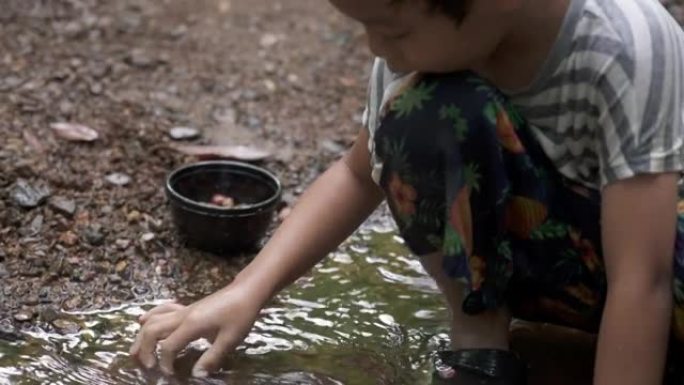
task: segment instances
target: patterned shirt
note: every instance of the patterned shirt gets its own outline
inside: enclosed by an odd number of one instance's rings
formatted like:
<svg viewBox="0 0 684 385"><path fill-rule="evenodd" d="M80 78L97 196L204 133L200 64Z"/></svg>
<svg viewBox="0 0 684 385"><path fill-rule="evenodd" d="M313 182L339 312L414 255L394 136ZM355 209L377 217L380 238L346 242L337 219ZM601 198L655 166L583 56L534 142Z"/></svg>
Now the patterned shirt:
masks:
<svg viewBox="0 0 684 385"><path fill-rule="evenodd" d="M520 91L504 91L529 123L535 136L560 173L589 187L600 188L609 183L641 174L684 170L684 31L657 0L572 0L560 33L547 60L531 85ZM378 124L381 109L405 77L391 73L382 59L376 59L369 87L368 105L364 117L371 136L369 147L372 155L373 177L378 182L382 165L375 154L373 135Z"/></svg>

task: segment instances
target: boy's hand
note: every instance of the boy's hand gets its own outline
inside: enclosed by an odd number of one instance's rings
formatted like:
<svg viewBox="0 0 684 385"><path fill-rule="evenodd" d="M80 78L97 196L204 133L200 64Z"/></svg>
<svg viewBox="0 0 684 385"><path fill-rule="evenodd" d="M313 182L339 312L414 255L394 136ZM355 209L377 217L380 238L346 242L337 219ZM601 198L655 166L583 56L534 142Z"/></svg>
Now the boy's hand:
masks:
<svg viewBox="0 0 684 385"><path fill-rule="evenodd" d="M250 297L236 288L227 287L189 306L185 306L175 303L169 303L158 306L140 317L141 328L129 353L147 368L155 367L157 361L156 354L157 345L159 344L160 352L159 362L162 372L168 375L173 374L173 363L177 354L191 342L200 338L205 338L212 342L212 347L202 355L193 368L193 377L205 377L211 372L217 370L223 357L234 350L245 338L255 323L260 310L254 301L250 301Z"/></svg>

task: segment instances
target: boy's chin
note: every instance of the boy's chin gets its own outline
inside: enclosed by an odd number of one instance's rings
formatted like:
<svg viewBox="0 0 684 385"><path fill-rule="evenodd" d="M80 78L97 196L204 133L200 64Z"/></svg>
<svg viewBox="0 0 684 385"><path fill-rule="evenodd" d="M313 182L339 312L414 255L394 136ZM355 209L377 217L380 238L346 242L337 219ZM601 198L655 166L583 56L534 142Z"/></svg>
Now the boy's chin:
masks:
<svg viewBox="0 0 684 385"><path fill-rule="evenodd" d="M385 59L387 66L392 73L398 74L402 74L407 73L414 72L418 71L414 68L412 68L404 63L399 63Z"/></svg>

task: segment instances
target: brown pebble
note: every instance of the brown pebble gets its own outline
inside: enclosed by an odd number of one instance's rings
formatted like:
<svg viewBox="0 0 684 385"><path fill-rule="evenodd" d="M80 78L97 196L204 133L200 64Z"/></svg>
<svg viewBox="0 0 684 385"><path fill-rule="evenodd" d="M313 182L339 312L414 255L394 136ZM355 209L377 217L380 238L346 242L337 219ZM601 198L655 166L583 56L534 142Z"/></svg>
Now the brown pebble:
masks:
<svg viewBox="0 0 684 385"><path fill-rule="evenodd" d="M18 322L27 322L33 319L33 312L24 310L23 310L14 314L14 319Z"/></svg>
<svg viewBox="0 0 684 385"><path fill-rule="evenodd" d="M78 237L74 232L70 231L65 231L67 232L62 233L59 238L59 242L64 245L70 247L76 245L78 242Z"/></svg>
<svg viewBox="0 0 684 385"><path fill-rule="evenodd" d="M139 221L141 217L142 216L140 212L136 210L133 210L127 214L127 220L129 223L133 223Z"/></svg>
<svg viewBox="0 0 684 385"><path fill-rule="evenodd" d="M121 261L120 261L116 264L115 269L116 273L121 273L126 269L128 265L127 261L123 260Z"/></svg>

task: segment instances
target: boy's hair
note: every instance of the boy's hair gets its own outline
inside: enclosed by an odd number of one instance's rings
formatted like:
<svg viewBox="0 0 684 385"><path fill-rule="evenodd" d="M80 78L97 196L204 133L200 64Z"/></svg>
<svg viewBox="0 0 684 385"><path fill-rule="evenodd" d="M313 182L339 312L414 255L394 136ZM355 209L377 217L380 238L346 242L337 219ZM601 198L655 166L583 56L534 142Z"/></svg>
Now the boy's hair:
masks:
<svg viewBox="0 0 684 385"><path fill-rule="evenodd" d="M470 4L472 0L423 0L427 1L431 9L431 10L441 12L453 18L458 22L462 21L466 14L469 8ZM403 3L407 0L392 0L393 3L398 4Z"/></svg>

